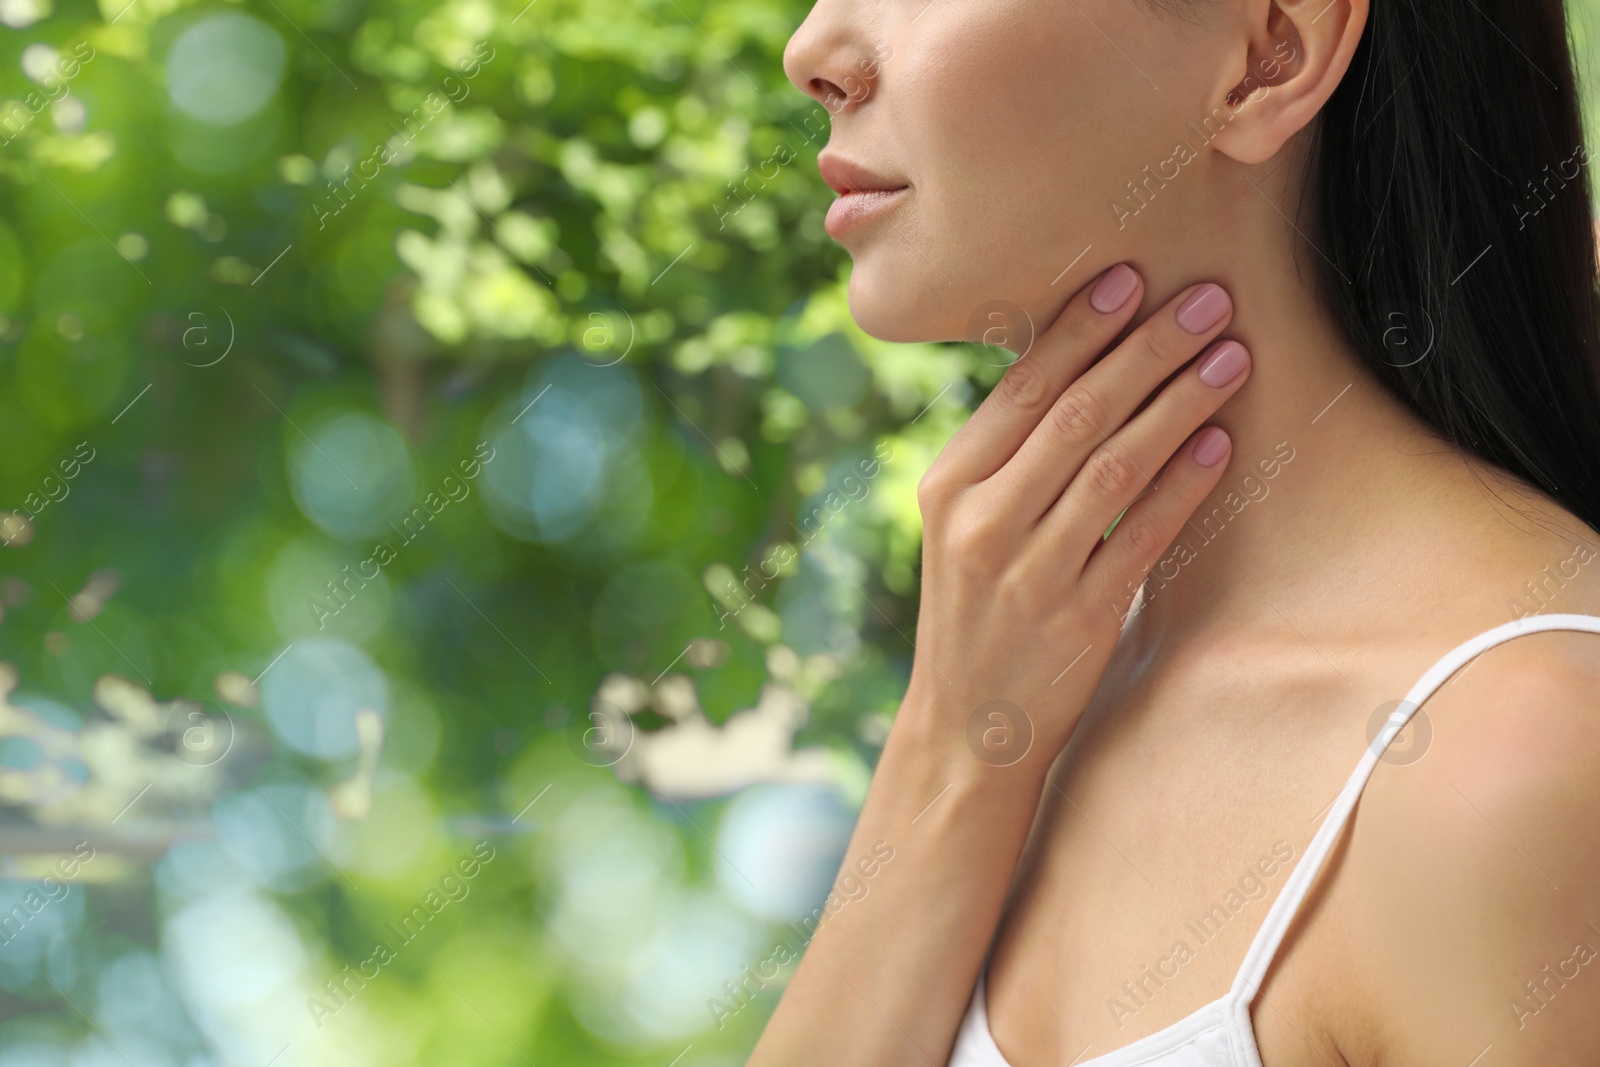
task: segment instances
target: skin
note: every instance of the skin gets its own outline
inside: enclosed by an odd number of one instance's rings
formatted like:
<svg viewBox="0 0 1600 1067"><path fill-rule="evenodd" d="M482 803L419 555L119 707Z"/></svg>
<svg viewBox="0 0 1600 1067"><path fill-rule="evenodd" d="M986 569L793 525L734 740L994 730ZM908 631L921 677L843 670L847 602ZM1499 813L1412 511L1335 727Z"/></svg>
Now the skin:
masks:
<svg viewBox="0 0 1600 1067"><path fill-rule="evenodd" d="M910 188L893 209L849 231L851 313L874 336L906 342L965 338L980 306L1007 300L1036 325L1010 341L1019 359L923 478L924 582L912 677L845 861L886 840L896 850L864 898L841 909L816 933L750 1063L944 1064L987 952L990 1029L1013 1067L1082 1062L1165 1028L1225 992L1288 869L1241 882L1276 847L1297 860L1368 743L1370 718L1459 642L1530 610L1600 615L1600 535L1548 498L1435 436L1363 370L1309 269L1319 241L1304 144L1361 38L1367 0L1218 0L1162 14L1139 0L819 0L784 57L789 78L833 113L830 149ZM1417 1063L1582 1064L1600 1058L1600 957L1578 964L1579 943L1600 954L1600 706L1600 634L1555 631L1516 638L1461 669L1423 707L1432 740L1407 732L1422 758L1381 763L1253 1005L1256 1036L1267 1067ZM1026 756L1004 768L974 757L968 723L995 699L1021 707L1034 736ZM1122 218L1111 199L1185 138L1198 151L1135 217ZM1173 309L1207 281L1232 297L1229 315L1198 336L1174 327ZM1249 370L1219 390L1197 382L1196 365L1225 337L1249 349ZM1185 938L1195 954L1138 1005L1123 989ZM1126 306L1102 313L1088 303L1094 284L1119 262L1140 278ZM1215 937L1200 945L1184 927L1241 885L1251 898ZM1232 451L1217 467L1200 467L1189 452L1203 424L1226 430ZM1207 144L1184 126L1219 108L1231 117ZM1168 546L1181 534L1194 549L1174 566ZM1559 570L1540 604L1525 586ZM1197 527L1220 507L1221 531L1202 538ZM1098 537L1127 503L1135 504L1102 545ZM1157 567L1136 612L1130 594Z"/></svg>

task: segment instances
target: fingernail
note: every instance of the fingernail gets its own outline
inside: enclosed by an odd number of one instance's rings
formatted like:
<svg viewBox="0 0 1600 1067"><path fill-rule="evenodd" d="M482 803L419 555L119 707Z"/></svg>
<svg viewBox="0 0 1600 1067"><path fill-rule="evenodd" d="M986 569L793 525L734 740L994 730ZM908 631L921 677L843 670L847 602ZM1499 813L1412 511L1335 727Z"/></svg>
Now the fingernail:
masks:
<svg viewBox="0 0 1600 1067"><path fill-rule="evenodd" d="M1195 334L1204 333L1216 325L1227 313L1231 305L1228 295L1221 287L1213 283L1207 283L1194 292L1176 311L1176 320L1185 331Z"/></svg>
<svg viewBox="0 0 1600 1067"><path fill-rule="evenodd" d="M1246 348L1236 341L1228 340L1217 346L1213 351L1200 365L1198 372L1199 379L1208 386L1220 388L1230 383L1242 373L1249 364L1249 357Z"/></svg>
<svg viewBox="0 0 1600 1067"><path fill-rule="evenodd" d="M1213 467L1227 455L1230 445L1230 440L1226 432L1219 427L1213 426L1208 428L1199 435L1193 447L1192 454L1195 461L1200 467Z"/></svg>
<svg viewBox="0 0 1600 1067"><path fill-rule="evenodd" d="M1090 304L1097 312L1108 313L1121 309L1137 287L1138 275L1125 264L1119 263L1104 274L1094 288L1090 297Z"/></svg>

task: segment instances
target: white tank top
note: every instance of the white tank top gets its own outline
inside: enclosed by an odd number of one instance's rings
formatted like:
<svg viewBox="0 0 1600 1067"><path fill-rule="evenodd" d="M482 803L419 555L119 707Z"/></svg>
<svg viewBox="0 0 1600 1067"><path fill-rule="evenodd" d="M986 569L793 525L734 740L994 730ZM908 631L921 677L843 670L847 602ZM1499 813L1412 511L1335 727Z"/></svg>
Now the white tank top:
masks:
<svg viewBox="0 0 1600 1067"><path fill-rule="evenodd" d="M1281 942L1385 749L1426 699L1456 670L1487 649L1523 634L1555 630L1576 630L1600 633L1600 617L1577 614L1534 615L1496 627L1470 639L1442 657L1410 690L1363 756L1271 908L1228 992L1175 1024L1131 1044L1078 1063L1073 1067L1262 1067L1250 1014L1252 1003ZM949 1060L949 1067L1011 1067L999 1050L988 1027L984 978L981 972Z"/></svg>

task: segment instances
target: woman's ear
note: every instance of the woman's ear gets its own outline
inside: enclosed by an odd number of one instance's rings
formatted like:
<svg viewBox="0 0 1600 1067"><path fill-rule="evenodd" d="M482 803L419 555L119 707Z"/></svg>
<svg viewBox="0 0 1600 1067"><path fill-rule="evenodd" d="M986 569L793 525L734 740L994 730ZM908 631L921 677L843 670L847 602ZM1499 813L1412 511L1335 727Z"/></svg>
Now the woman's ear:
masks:
<svg viewBox="0 0 1600 1067"><path fill-rule="evenodd" d="M1211 111L1216 118L1229 117L1210 146L1239 162L1255 165L1273 157L1291 137L1309 124L1345 76L1361 38L1369 14L1369 0L1266 0L1248 5L1251 10L1236 65L1226 73L1220 104Z"/></svg>

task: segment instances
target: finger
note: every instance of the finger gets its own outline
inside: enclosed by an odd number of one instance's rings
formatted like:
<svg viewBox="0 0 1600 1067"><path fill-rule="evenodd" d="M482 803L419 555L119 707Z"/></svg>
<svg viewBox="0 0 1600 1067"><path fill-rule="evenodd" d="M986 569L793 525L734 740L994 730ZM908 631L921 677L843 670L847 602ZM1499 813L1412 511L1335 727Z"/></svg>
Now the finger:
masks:
<svg viewBox="0 0 1600 1067"><path fill-rule="evenodd" d="M1091 454L1129 420L1155 389L1224 329L1232 318L1232 302L1222 287L1209 282L1186 289L1150 317L1112 351L1085 372L1066 389L993 481L999 505L1031 518L1042 516L1056 501ZM1148 482L1155 468L1140 468L1141 481ZM1196 425L1208 412L1201 414L1189 427Z"/></svg>
<svg viewBox="0 0 1600 1067"><path fill-rule="evenodd" d="M1040 524L1039 530L1053 551L1072 561L1086 561L1118 514L1130 507L1198 426L1213 415L1249 378L1250 361L1248 352L1237 340L1220 342L1163 388L1145 409L1093 451Z"/></svg>
<svg viewBox="0 0 1600 1067"><path fill-rule="evenodd" d="M1093 553L1082 573L1079 589L1089 603L1108 603L1120 617L1126 614L1136 590L1192 517L1196 509L1219 483L1231 453L1231 440L1219 426L1208 426L1196 433L1182 446L1154 490L1127 510L1107 539Z"/></svg>
<svg viewBox="0 0 1600 1067"><path fill-rule="evenodd" d="M1052 324L1008 370L974 414L953 437L935 465L941 477L956 485L975 485L997 472L1011 457L1070 382L1107 348L1131 319L1142 301L1143 281L1127 264L1117 264L1077 292Z"/></svg>

